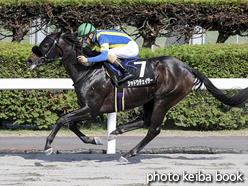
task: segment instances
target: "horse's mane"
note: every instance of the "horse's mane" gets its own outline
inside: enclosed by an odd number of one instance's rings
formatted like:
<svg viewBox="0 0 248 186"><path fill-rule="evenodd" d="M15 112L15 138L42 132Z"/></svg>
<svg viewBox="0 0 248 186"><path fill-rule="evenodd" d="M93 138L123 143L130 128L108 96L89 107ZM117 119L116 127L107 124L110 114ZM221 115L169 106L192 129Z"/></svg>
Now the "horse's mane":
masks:
<svg viewBox="0 0 248 186"><path fill-rule="evenodd" d="M68 42L75 45L75 48L79 51L77 52L81 52L81 44L76 35L75 34L67 33L65 35L64 33L61 37ZM94 51L92 51L86 48L83 48L83 53L87 56L92 57L96 56L100 54L100 52Z"/></svg>
<svg viewBox="0 0 248 186"><path fill-rule="evenodd" d="M81 46L80 42L77 38L76 35L68 33L65 34L64 35L63 33L62 38L70 43L75 44L75 48L79 50L81 50Z"/></svg>

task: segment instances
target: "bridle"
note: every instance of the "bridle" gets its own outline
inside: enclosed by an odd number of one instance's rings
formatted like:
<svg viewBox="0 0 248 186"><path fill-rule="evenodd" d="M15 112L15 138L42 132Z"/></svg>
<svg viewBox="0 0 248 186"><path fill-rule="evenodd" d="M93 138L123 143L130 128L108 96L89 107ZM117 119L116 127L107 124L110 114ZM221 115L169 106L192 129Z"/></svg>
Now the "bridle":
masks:
<svg viewBox="0 0 248 186"><path fill-rule="evenodd" d="M62 62L63 61L67 59L71 54L75 48L75 44L73 44L69 43L72 45L72 48L70 52L65 56L63 56L63 50L59 45L59 41L60 37L53 39L52 37L48 36L47 35L47 39L52 40L52 45L45 53L41 48L42 42L38 48L38 46L34 46L32 49L32 52L39 57L39 58L34 61L33 64L37 66L40 66L45 64L50 63L54 61L58 61L58 60ZM63 57L58 56L58 48L61 52ZM67 42L69 41L64 40Z"/></svg>
<svg viewBox="0 0 248 186"><path fill-rule="evenodd" d="M61 37L54 39L52 37L48 36L47 37L44 41L47 39L51 40L52 42L52 44L50 48L45 52L41 49L42 44L42 42L38 48L38 46L34 46L32 49L32 52L39 57L39 58L35 60L30 68L33 69L37 66L39 66L56 61L60 60L61 63L69 57L75 49L75 44L72 43L68 41L64 38L62 37L63 40L69 44L72 45L72 48L70 52L65 56L63 56L63 50L59 45L59 41ZM90 70L93 66L94 65L90 65L89 70L87 70L85 74L83 76L79 76L74 83L73 86L76 86L90 71ZM62 56L64 57L59 57L58 54L58 48L62 52ZM77 53L77 48L76 51ZM79 52L81 52L80 50ZM83 53L82 55L84 55ZM54 56L56 57L53 57Z"/></svg>

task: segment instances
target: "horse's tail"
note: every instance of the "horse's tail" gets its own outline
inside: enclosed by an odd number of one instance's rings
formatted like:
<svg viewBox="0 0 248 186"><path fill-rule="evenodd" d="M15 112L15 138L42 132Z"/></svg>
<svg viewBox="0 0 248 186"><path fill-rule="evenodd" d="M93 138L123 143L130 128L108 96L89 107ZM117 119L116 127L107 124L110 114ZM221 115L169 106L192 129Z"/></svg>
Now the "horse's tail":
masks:
<svg viewBox="0 0 248 186"><path fill-rule="evenodd" d="M199 89L202 84L203 83L209 92L217 99L223 103L230 106L235 107L243 107L246 102L246 101L248 98L248 88L243 89L236 93L234 96L230 97L229 97L225 94L219 89L212 84L212 83L205 75L198 71L194 69L191 69L193 73L197 78L197 80L195 83L195 85L199 85L198 88Z"/></svg>

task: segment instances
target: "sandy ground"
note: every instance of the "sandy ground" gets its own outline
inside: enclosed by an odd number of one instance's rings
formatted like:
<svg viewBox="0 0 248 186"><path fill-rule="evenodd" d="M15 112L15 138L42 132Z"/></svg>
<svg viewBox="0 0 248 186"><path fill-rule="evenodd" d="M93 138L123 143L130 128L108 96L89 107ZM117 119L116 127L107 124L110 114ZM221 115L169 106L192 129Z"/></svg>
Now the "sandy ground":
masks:
<svg viewBox="0 0 248 186"><path fill-rule="evenodd" d="M118 162L120 154L54 154L47 156L40 154L14 154L8 155L2 154L0 157L0 185L8 186L9 185L24 185L33 186L37 185L56 186L75 186L79 185L110 186L134 185L138 186L147 185L148 181L152 185L231 185L247 185L248 181L248 154L176 154L140 155L130 158L129 163L125 164Z"/></svg>

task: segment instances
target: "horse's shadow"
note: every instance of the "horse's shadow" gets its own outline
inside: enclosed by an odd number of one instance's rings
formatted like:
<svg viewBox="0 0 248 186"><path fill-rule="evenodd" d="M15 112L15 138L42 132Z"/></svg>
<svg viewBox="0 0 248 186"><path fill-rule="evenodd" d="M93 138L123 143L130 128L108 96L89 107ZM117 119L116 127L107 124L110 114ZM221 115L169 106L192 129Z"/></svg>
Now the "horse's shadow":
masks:
<svg viewBox="0 0 248 186"><path fill-rule="evenodd" d="M142 160L154 159L158 159L162 158L166 161L167 160L187 160L191 161L208 160L213 160L222 159L222 158L218 156L216 157L207 157L203 156L199 157L198 156L193 158L191 157L187 157L187 155L186 154L177 156L178 157L172 157L175 155L165 154L167 155L162 155L146 154L141 154L134 157L132 157L128 159L130 161L127 163L131 164L142 163Z"/></svg>
<svg viewBox="0 0 248 186"><path fill-rule="evenodd" d="M208 161L215 160L223 159L222 157L218 156L207 156L203 154L198 154L197 156L193 157L192 156L188 157L186 153L181 155L177 154L175 157L175 154L143 154L139 154L135 156L128 159L128 162L118 162L119 158L123 155L119 154L52 154L49 156L47 156L43 154L11 154L11 156L17 156L21 157L26 160L38 160L35 163L36 166L42 166L42 162L71 162L90 161L94 161L99 163L106 162L116 162L117 165L136 164L143 163L142 160L157 159L164 159L164 161L169 160L184 160L195 161L204 160ZM0 157L3 157L7 155L1 154Z"/></svg>

